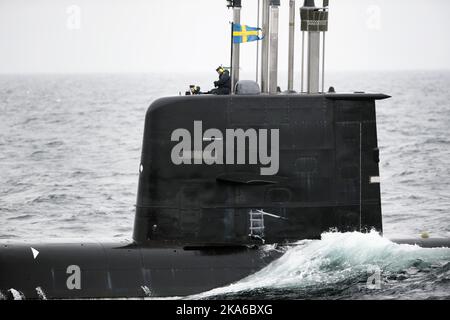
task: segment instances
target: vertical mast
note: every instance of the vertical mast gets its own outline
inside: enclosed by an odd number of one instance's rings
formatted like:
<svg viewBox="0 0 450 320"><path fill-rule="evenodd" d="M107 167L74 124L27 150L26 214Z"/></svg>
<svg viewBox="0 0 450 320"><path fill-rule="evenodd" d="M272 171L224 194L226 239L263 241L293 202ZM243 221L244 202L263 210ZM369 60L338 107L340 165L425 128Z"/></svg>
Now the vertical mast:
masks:
<svg viewBox="0 0 450 320"><path fill-rule="evenodd" d="M316 31L311 31L313 32L308 32L308 53L307 57L308 61L307 64L307 93L319 93L319 85L320 79L319 75L320 71L320 33Z"/></svg>
<svg viewBox="0 0 450 320"><path fill-rule="evenodd" d="M291 92L294 90L294 65L295 43L295 0L290 0L289 5L289 38L288 61L288 91Z"/></svg>
<svg viewBox="0 0 450 320"><path fill-rule="evenodd" d="M240 53L240 44L233 41L233 35L232 37L232 54L231 61L232 59L231 74L231 90L233 94L234 92L236 83L239 81ZM234 0L229 2L228 7L233 7L233 25L239 25L241 20L241 0Z"/></svg>
<svg viewBox="0 0 450 320"><path fill-rule="evenodd" d="M328 29L328 8L329 0L323 0L323 7L321 8L315 6L315 0L305 0L303 6L300 10L301 20L301 28L302 32L306 32L308 40L307 57L307 93L319 93L320 77L321 38L321 33L325 34ZM323 89L324 74L322 72L322 87ZM322 54L324 65L324 51ZM324 71L324 66L322 66L322 71ZM322 49L324 50L324 45Z"/></svg>
<svg viewBox="0 0 450 320"><path fill-rule="evenodd" d="M258 82L259 80L259 55L260 43L261 42L257 41L256 60L256 80L254 81ZM261 0L256 0L258 1L257 6L257 26L258 30L261 26L260 25L260 14Z"/></svg>
<svg viewBox="0 0 450 320"><path fill-rule="evenodd" d="M276 94L278 86L278 40L279 18L279 10L280 0L270 0L270 10L269 8L270 16L270 28L269 32L270 36L269 49L269 92L271 94Z"/></svg>
<svg viewBox="0 0 450 320"><path fill-rule="evenodd" d="M269 92L268 88L269 76L268 67L269 61L268 63L269 55L269 0L263 0L262 9L262 29L264 37L262 41L261 50L261 89L264 94Z"/></svg>

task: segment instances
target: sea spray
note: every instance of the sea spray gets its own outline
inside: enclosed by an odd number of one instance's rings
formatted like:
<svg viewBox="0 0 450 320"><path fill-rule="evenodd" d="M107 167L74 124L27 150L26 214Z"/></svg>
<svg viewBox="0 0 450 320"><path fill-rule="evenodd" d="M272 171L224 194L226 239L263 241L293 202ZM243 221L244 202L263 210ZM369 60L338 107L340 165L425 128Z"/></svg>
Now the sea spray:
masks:
<svg viewBox="0 0 450 320"><path fill-rule="evenodd" d="M189 298L208 298L232 296L247 297L266 297L281 291L285 297L287 292L298 293L298 298L307 297L325 297L337 294L343 295L343 291L363 291L373 288L367 284L374 271L379 270L381 279L385 288L394 283L400 273L405 277L411 276L407 273L413 268L417 269L416 274L433 268L438 269L444 267L450 260L450 249L445 248L431 249L426 249L416 246L396 244L374 232L366 234L355 232L351 233L323 233L321 240L301 241L296 243L286 250L285 254L262 270L236 283L191 297Z"/></svg>

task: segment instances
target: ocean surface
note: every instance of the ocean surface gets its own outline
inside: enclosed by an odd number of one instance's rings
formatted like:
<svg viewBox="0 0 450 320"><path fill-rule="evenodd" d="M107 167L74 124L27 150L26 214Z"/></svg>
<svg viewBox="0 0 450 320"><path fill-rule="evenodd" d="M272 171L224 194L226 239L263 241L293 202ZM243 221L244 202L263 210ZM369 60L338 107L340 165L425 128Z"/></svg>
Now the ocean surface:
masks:
<svg viewBox="0 0 450 320"><path fill-rule="evenodd" d="M189 85L196 83L206 90L215 78L213 74L180 74L24 75L0 75L0 239L33 239L42 240L54 238L131 238L145 111L154 99L186 91ZM385 238L417 237L421 232L428 232L431 237L450 237L450 72L387 72L383 73L336 73L328 76L326 85L333 85L338 92L366 91L387 93L394 98L379 102L377 111L381 164L381 181ZM420 299L437 298L450 299L450 249L427 249L395 244L377 234L327 233L318 241L303 241L287 250L282 258L249 278L225 288L220 288L196 297L209 298L372 299ZM369 277L378 279L375 289L367 283Z"/></svg>

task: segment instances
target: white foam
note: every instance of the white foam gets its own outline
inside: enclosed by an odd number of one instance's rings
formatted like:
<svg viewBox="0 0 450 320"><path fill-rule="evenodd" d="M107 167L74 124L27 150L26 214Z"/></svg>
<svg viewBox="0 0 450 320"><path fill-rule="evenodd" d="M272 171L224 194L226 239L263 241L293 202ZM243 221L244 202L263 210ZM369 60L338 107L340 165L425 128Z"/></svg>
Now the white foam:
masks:
<svg viewBox="0 0 450 320"><path fill-rule="evenodd" d="M367 274L368 270L379 269L386 273L399 271L409 267L418 260L428 263L450 261L450 249L426 249L416 246L396 244L387 239L382 237L376 232L365 234L355 232L353 233L324 233L321 240L313 241L301 241L291 248L279 259L275 261L262 270L236 283L191 297L196 299L266 288L282 289L287 288L306 288L310 286L327 285L332 285L361 274Z"/></svg>
<svg viewBox="0 0 450 320"><path fill-rule="evenodd" d="M39 299L43 300L47 300L46 294L45 293L41 287L37 287L36 290L37 293L39 297Z"/></svg>
<svg viewBox="0 0 450 320"><path fill-rule="evenodd" d="M11 294L14 300L24 300L24 297L22 293L12 288L8 290Z"/></svg>

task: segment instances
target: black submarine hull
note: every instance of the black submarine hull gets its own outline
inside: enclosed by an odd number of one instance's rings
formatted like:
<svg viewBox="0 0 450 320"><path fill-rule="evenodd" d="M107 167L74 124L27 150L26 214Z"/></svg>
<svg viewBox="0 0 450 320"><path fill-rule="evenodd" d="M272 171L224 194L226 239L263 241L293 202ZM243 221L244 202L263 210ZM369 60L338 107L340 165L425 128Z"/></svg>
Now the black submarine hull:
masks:
<svg viewBox="0 0 450 320"><path fill-rule="evenodd" d="M251 247L246 246L226 247L189 247L160 245L155 247L140 247L133 243L103 243L93 242L50 243L46 244L18 243L9 242L0 246L0 300L29 299L33 300L54 299L138 299L149 298L186 297L229 285L243 279L260 270L283 255L286 249L273 246ZM415 245L426 248L450 247L450 239L405 239L392 241L399 244Z"/></svg>
<svg viewBox="0 0 450 320"><path fill-rule="evenodd" d="M254 247L231 247L223 248L205 247L201 248L176 246L139 247L132 243L111 243L86 242L82 243L56 243L42 244L15 243L3 244L0 249L0 299L17 299L19 294L23 299L79 299L102 298L142 298L187 296L200 293L238 281L259 270L281 255L280 251Z"/></svg>

